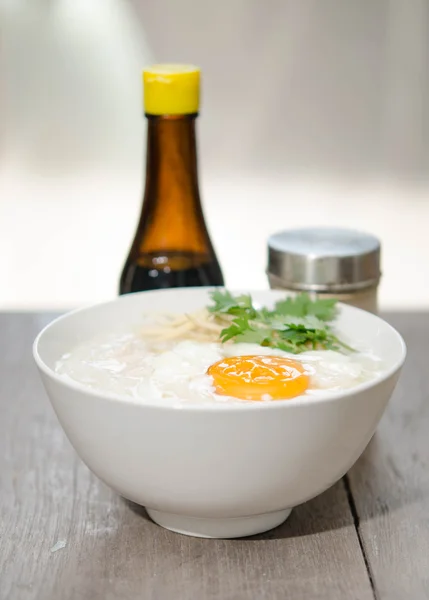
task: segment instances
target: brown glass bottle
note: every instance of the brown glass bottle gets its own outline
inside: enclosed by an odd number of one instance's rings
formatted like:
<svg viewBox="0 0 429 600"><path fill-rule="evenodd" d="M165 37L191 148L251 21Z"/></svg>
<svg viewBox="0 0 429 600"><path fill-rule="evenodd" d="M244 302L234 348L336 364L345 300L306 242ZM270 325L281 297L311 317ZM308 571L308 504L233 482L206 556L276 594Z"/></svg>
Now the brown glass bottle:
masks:
<svg viewBox="0 0 429 600"><path fill-rule="evenodd" d="M220 286L224 284L222 273L205 224L199 193L195 128L197 113L187 114L165 114L157 115L145 113L148 121L146 172L145 190L141 215L132 245L120 279L120 294L163 288L199 286Z"/></svg>

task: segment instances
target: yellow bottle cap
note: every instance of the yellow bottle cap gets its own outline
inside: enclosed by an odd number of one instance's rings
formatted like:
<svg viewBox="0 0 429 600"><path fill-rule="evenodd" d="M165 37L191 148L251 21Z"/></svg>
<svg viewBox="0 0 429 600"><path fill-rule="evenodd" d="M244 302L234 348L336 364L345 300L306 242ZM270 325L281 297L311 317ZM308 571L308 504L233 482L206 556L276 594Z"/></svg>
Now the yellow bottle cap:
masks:
<svg viewBox="0 0 429 600"><path fill-rule="evenodd" d="M144 100L145 114L158 115L171 115L190 114L197 113L199 108L199 99L200 69L194 65L174 64L157 64L143 70Z"/></svg>

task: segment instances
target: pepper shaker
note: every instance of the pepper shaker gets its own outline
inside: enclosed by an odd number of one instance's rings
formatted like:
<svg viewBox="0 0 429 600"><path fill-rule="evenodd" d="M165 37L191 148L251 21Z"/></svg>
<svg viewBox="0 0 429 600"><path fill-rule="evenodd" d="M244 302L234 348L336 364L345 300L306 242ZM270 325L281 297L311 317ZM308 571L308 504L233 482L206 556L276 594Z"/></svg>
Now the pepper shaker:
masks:
<svg viewBox="0 0 429 600"><path fill-rule="evenodd" d="M273 234L268 241L268 262L267 273L271 289L278 289L303 292L328 298L335 298L343 302L376 314L378 310L377 293L381 276L380 265L381 244L374 235L351 229L318 227L287 230Z"/></svg>

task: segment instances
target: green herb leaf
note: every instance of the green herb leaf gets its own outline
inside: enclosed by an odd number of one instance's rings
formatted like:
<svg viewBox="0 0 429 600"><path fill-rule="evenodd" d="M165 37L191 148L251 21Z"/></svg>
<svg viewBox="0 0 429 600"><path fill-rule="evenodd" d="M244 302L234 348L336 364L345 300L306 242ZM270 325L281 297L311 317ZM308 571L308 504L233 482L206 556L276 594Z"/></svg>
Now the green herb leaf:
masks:
<svg viewBox="0 0 429 600"><path fill-rule="evenodd" d="M215 305L208 308L210 312L237 315L246 315L250 318L254 318L256 315L256 311L252 304L252 300L250 295L242 295L235 297L228 291L215 290L211 293L211 297Z"/></svg>
<svg viewBox="0 0 429 600"><path fill-rule="evenodd" d="M307 306L308 312L308 316L313 315L322 321L328 322L334 320L337 314L336 299L318 299L311 303Z"/></svg>
<svg viewBox="0 0 429 600"><path fill-rule="evenodd" d="M270 345L271 338L270 331L265 328L261 328L257 329L249 329L240 333L236 335L235 340L234 338L235 343L251 343L258 344L262 346Z"/></svg>
<svg viewBox="0 0 429 600"><path fill-rule="evenodd" d="M275 305L275 310L274 312L278 315L301 317L301 318L307 316L308 312L307 310L307 306L310 301L310 297L304 293L293 297L289 297L281 301L278 301Z"/></svg>
<svg viewBox="0 0 429 600"><path fill-rule="evenodd" d="M297 351L296 347L290 344L288 344L284 342L278 342L275 347L280 350L284 351L285 352L296 354L300 352L298 351Z"/></svg>
<svg viewBox="0 0 429 600"><path fill-rule="evenodd" d="M251 296L247 294L234 297L228 290L215 290L211 293L212 305L207 308L213 315L217 314L225 320L225 315L230 315L234 317L230 325L221 331L220 338L223 343L231 340L237 343L254 343L279 349L287 352L296 354L312 349L328 349L352 352L351 348L337 338L331 330L331 325L337 314L336 299L311 299L309 295L305 293L284 299L276 303L274 311L264 307L256 309L253 305Z"/></svg>
<svg viewBox="0 0 429 600"><path fill-rule="evenodd" d="M332 321L336 315L336 299L323 299L317 298L313 301L307 293L297 294L295 297L290 297L276 303L275 308L275 313L290 316L294 316L303 318L312 315L323 321Z"/></svg>
<svg viewBox="0 0 429 600"><path fill-rule="evenodd" d="M236 299L227 291L214 290L211 294L211 298L215 305L208 307L209 312L217 313L215 312L223 313L228 313L229 310L237 305Z"/></svg>
<svg viewBox="0 0 429 600"><path fill-rule="evenodd" d="M229 340L233 338L247 330L250 329L248 318L244 316L235 318L229 327L223 329L220 334L221 340L224 343Z"/></svg>

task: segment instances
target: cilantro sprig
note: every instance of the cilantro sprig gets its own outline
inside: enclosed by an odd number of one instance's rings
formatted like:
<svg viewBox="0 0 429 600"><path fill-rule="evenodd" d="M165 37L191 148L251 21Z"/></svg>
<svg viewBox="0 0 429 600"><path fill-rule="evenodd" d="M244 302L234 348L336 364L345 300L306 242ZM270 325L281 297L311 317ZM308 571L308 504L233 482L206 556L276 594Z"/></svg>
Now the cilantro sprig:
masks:
<svg viewBox="0 0 429 600"><path fill-rule="evenodd" d="M302 293L277 302L273 310L263 307L258 309L254 306L250 295L233 296L229 291L216 289L211 294L212 304L207 308L214 316L218 316L220 320L225 320L225 315L230 315L229 325L221 331L220 338L223 343L231 340L237 343L253 343L278 349L297 354L307 350L316 349L330 349L338 351L354 351L333 333L331 326L337 315L337 300L318 298L313 300L308 294Z"/></svg>

